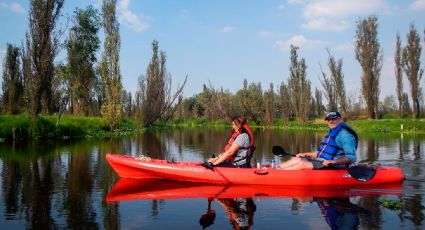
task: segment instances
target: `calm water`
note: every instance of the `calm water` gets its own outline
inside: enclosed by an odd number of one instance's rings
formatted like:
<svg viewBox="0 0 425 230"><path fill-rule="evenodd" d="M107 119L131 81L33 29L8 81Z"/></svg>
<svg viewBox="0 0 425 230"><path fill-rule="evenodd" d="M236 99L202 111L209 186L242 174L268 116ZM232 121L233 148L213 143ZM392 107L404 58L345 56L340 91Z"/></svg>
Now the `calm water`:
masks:
<svg viewBox="0 0 425 230"><path fill-rule="evenodd" d="M360 136L358 155L358 162L380 165L401 167L407 179L398 188L367 190L350 196L336 197L329 196L329 191L323 195L314 194L310 191L301 196L299 190L282 191L285 195L274 197L255 196L251 197L241 197L233 196L225 198L220 197L234 188L210 188L155 182L151 182L130 191L130 199L114 202L106 202L106 197L119 180L105 160L105 153L110 152L138 156L142 153L153 158L198 161L204 160L221 149L228 136L228 131L222 130L176 129L116 140L112 140L51 143L47 142L25 145L0 143L0 229L203 229L202 223L207 229L231 229L239 227L249 227L253 229L330 229L332 224L362 229L423 229L425 225L425 174L423 165L425 161L425 138L420 136L390 136L386 135L368 136ZM268 162L274 158L271 149L273 145L281 145L290 152L308 151L317 146L323 133L293 132L270 130L254 130L257 146L255 157L257 161ZM394 210L381 204L389 200L398 202L402 206ZM183 199L168 199L177 188ZM147 194L158 196L145 199L137 194ZM201 195L214 190L218 189L215 196ZM327 216L323 213L334 213Z"/></svg>

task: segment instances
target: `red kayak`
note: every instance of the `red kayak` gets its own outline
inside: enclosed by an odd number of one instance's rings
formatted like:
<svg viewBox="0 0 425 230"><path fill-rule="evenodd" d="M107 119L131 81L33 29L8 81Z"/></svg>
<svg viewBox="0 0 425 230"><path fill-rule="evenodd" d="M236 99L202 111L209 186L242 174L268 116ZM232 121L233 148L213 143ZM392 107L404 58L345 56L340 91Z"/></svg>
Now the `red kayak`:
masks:
<svg viewBox="0 0 425 230"><path fill-rule="evenodd" d="M271 186L267 185L263 186L253 185L227 185L200 183L171 181L167 180L149 179L141 179L121 178L106 196L106 202L111 202L133 200L172 199L197 198L248 198L253 197L266 198L281 197L290 198L294 197L299 198L317 197L324 198L340 198L358 196L381 195L402 196L402 182L398 182L373 185L337 186Z"/></svg>
<svg viewBox="0 0 425 230"><path fill-rule="evenodd" d="M342 185L378 184L402 181L404 177L400 168L392 167L373 167L374 175L366 181L360 181L356 179L346 170L285 170L273 169L266 165L260 169L254 168L234 168L214 167L212 170L202 166L200 162L191 162L158 160L147 158L136 158L123 155L107 154L106 159L118 175L123 178L136 178L140 179L153 178L179 181L183 181L224 184L240 184L263 185Z"/></svg>

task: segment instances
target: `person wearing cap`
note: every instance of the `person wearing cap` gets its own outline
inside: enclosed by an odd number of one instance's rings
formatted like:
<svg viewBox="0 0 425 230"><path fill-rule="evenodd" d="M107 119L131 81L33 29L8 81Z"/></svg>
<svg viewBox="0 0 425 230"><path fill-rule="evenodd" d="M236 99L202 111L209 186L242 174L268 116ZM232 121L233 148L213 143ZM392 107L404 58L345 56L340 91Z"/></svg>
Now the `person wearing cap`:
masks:
<svg viewBox="0 0 425 230"><path fill-rule="evenodd" d="M319 169L331 167L332 168L345 168L356 161L356 152L358 144L358 137L355 131L345 123L344 123L340 113L337 111L332 111L326 114L325 120L329 126L329 130L323 139L318 150L316 151L301 153L296 154L296 157L293 157L289 160L280 164L277 168L286 170L309 169Z"/></svg>

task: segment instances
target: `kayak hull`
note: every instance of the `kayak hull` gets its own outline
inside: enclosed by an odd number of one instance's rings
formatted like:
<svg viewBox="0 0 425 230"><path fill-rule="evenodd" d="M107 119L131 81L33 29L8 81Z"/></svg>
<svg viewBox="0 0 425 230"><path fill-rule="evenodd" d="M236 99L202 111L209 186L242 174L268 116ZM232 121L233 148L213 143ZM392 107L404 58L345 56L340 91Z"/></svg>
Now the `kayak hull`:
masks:
<svg viewBox="0 0 425 230"><path fill-rule="evenodd" d="M254 197L261 198L268 198L279 197L290 198L294 197L299 198L308 198L312 197L321 198L341 198L359 196L381 195L398 196L402 196L402 182L396 182L373 185L325 186L275 186L267 185L263 186L253 185L226 185L202 183L184 182L155 179L143 179L121 178L113 187L106 197L106 202L112 202L134 200L174 199L215 198L250 198Z"/></svg>
<svg viewBox="0 0 425 230"><path fill-rule="evenodd" d="M182 161L170 162L165 160L145 159L140 159L123 155L111 154L106 154L107 161L118 175L123 178L144 179L163 179L179 181L225 184L240 184L263 185L293 185L297 186L304 185L349 185L372 184L378 184L402 181L404 177L400 168L392 167L375 167L376 173L373 178L365 182L359 181L351 177L347 170L286 170L272 169L266 166L261 169L251 168L232 168L216 167L211 170L201 166L201 162L186 162Z"/></svg>

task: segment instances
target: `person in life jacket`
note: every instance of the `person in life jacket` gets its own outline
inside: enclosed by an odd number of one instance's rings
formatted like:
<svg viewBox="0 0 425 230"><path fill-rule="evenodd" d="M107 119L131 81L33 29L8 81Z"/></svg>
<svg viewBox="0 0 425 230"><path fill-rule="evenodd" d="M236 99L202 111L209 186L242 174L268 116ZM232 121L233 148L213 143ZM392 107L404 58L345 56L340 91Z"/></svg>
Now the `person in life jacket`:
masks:
<svg viewBox="0 0 425 230"><path fill-rule="evenodd" d="M246 119L242 116L238 116L233 118L232 119L232 132L227 144L224 148L223 152L220 153L218 157L214 157L209 159L208 161L215 166L226 167L239 167L243 168L250 167L250 160L255 149L254 144L254 137L247 123Z"/></svg>
<svg viewBox="0 0 425 230"><path fill-rule="evenodd" d="M344 123L340 113L336 111L328 112L325 118L330 129L323 139L319 148L317 151L296 154L296 156L287 161L280 164L277 168L288 170L305 169L320 169L332 166L332 168L345 168L356 161L356 153L358 142L358 137L355 131L350 127Z"/></svg>
<svg viewBox="0 0 425 230"><path fill-rule="evenodd" d="M256 205L252 198L218 198L213 200L222 206L227 214L229 215L229 219L232 226L234 230L250 229L254 222L254 214L256 210Z"/></svg>

